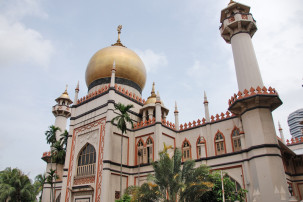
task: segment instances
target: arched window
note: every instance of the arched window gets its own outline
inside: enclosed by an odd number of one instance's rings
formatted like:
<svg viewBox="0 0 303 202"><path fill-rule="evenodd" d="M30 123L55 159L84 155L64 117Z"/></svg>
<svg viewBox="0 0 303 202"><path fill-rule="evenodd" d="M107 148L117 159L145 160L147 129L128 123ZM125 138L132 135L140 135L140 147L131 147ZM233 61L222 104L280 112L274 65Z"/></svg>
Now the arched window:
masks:
<svg viewBox="0 0 303 202"><path fill-rule="evenodd" d="M215 137L215 145L216 155L225 154L225 148L224 137L222 133L218 131Z"/></svg>
<svg viewBox="0 0 303 202"><path fill-rule="evenodd" d="M146 145L147 143L147 163L150 164L153 160L153 142L151 138L149 137L147 140Z"/></svg>
<svg viewBox="0 0 303 202"><path fill-rule="evenodd" d="M197 158L199 158L206 157L206 142L204 138L204 137L199 136L197 142Z"/></svg>
<svg viewBox="0 0 303 202"><path fill-rule="evenodd" d="M88 144L84 146L84 147L81 151L78 159L77 176L79 176L94 175L95 173L96 155L96 153L95 148L90 144Z"/></svg>
<svg viewBox="0 0 303 202"><path fill-rule="evenodd" d="M138 150L137 155L138 162L137 163L138 165L143 163L143 155L144 145L141 139L140 139L138 143L137 144L137 152Z"/></svg>
<svg viewBox="0 0 303 202"><path fill-rule="evenodd" d="M189 143L186 139L183 143L182 147L183 161L185 161L191 158L191 152L190 150L191 148Z"/></svg>
<svg viewBox="0 0 303 202"><path fill-rule="evenodd" d="M233 150L234 152L242 150L241 149L241 143L240 132L238 128L235 128L232 132L232 140Z"/></svg>

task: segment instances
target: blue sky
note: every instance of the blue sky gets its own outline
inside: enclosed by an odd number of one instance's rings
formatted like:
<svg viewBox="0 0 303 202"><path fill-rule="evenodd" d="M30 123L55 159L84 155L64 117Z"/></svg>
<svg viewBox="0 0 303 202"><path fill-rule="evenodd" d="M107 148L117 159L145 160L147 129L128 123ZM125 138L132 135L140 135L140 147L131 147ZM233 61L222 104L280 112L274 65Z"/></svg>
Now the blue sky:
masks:
<svg viewBox="0 0 303 202"><path fill-rule="evenodd" d="M32 177L45 171L45 163L40 159L43 152L49 150L44 134L48 126L54 124L54 117L51 112L51 108L55 103L54 99L61 95L68 83L70 98L74 98L74 89L78 80L80 81L80 96L86 95L87 90L84 77L86 67L91 56L98 50L115 42L117 38L116 28L119 24L123 25L121 39L124 45L138 53L145 64L147 71L147 80L143 95L145 99L149 96L153 80L164 104L172 111L176 100L178 104L180 124L204 117L203 100L204 89L208 96L210 113L214 115L226 111L228 107L227 102L231 95L238 91L231 47L220 36L219 28L220 11L228 5L228 0L209 1L193 0L141 1L137 0L127 1L118 0L112 1L92 1L24 0L0 0L0 82L1 87L0 112L0 170L10 166L19 168ZM256 20L259 29L253 38L253 42L265 86L271 86L276 88L284 104L273 113L275 125L279 119L286 135L289 139L287 120L288 114L302 107L303 49L303 2L299 0L281 1L242 0L241 3L251 6L251 12ZM173 113L169 113L168 120L173 121Z"/></svg>

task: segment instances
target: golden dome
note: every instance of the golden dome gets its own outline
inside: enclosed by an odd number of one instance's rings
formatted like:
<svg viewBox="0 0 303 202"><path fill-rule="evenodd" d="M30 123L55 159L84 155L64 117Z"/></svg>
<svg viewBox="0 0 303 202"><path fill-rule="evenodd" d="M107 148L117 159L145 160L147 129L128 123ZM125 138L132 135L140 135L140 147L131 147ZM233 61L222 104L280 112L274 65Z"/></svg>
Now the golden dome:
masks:
<svg viewBox="0 0 303 202"><path fill-rule="evenodd" d="M145 67L142 61L138 55L133 51L125 47L116 45L104 48L95 53L89 62L86 71L86 83L89 89L93 87L98 84L91 84L95 81L100 79L111 78L111 72L113 65L114 60L116 67L116 72L115 76L118 78L125 79L135 83L140 89L139 91L141 92L145 85L146 79L146 72ZM130 83L127 80L126 83Z"/></svg>

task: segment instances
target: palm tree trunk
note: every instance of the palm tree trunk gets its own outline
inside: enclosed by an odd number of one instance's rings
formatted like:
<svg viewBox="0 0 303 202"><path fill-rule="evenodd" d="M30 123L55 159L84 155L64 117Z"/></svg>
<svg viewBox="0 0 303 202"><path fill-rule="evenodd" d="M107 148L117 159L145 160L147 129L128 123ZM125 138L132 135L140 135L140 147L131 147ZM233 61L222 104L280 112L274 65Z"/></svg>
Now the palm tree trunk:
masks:
<svg viewBox="0 0 303 202"><path fill-rule="evenodd" d="M123 134L122 132L121 141L121 157L120 161L121 159L120 172L120 201L122 197L122 162L123 148Z"/></svg>

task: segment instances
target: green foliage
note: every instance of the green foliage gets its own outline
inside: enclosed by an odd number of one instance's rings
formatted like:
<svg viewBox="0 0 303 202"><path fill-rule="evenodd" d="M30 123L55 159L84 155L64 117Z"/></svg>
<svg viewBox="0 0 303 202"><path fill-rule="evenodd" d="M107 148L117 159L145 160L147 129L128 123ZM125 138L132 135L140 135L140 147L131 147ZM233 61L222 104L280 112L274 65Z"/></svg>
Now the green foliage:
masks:
<svg viewBox="0 0 303 202"><path fill-rule="evenodd" d="M117 202L131 202L131 198L128 194L124 194L122 197L122 199L116 200L114 201Z"/></svg>
<svg viewBox="0 0 303 202"><path fill-rule="evenodd" d="M38 195L41 191L41 194L39 198L39 202L40 201L42 200L43 188L44 184L46 183L46 179L45 174L40 174L35 177L34 187L36 195Z"/></svg>
<svg viewBox="0 0 303 202"><path fill-rule="evenodd" d="M144 202L153 202L158 201L158 200L161 196L158 185L151 183L145 183L140 186L141 187L135 186L131 186L126 189L126 193L132 196L131 198L131 202L135 202L139 201Z"/></svg>
<svg viewBox="0 0 303 202"><path fill-rule="evenodd" d="M164 150L158 154L160 158L158 162L153 162L154 174L153 176L149 175L148 179L153 182L145 183L140 187L132 187L128 189L128 193L132 194L132 201L142 201L151 202L161 200L159 201L173 202L177 201L179 197L181 201L199 201L201 196L212 188L213 184L210 180L209 175L209 169L206 165L202 165L195 169L195 161L185 161L182 167L182 155L179 149L174 149L174 154L172 158L170 158L167 152L171 147L164 146Z"/></svg>
<svg viewBox="0 0 303 202"><path fill-rule="evenodd" d="M53 186L56 180L57 178L58 180L58 176L56 174L56 170L50 169L48 173L47 171L46 183L51 185L51 188L50 201L54 201L54 195Z"/></svg>
<svg viewBox="0 0 303 202"><path fill-rule="evenodd" d="M21 202L31 201L35 201L36 193L35 194L35 189L27 175L26 175L20 170L16 168L12 169L9 167L4 170L0 172L0 201L6 201L9 197L11 202L12 201Z"/></svg>
<svg viewBox="0 0 303 202"><path fill-rule="evenodd" d="M56 139L56 135L57 131L61 131L62 130L58 127L54 127L56 126L53 125L49 126L49 128L45 133L46 138L47 142L47 144L51 144L51 146L57 141Z"/></svg>
<svg viewBox="0 0 303 202"><path fill-rule="evenodd" d="M120 161L121 165L120 170L120 193L122 193L122 167L123 143L123 134L126 134L127 128L127 127L126 123L130 123L133 128L133 124L132 120L129 115L128 112L132 107L133 109L133 105L130 105L132 104L126 106L120 103L114 105L116 111L117 110L121 113L115 117L111 120L111 122L113 125L116 120L117 122L117 127L121 132L122 133L121 140L121 157Z"/></svg>
<svg viewBox="0 0 303 202"><path fill-rule="evenodd" d="M214 185L212 189L200 197L201 202L202 201L214 202L218 202L222 201L222 189L221 174L218 172L213 172L210 176L211 181ZM234 182L227 176L229 175L224 174L223 179L224 189L225 199L227 202L230 201L232 202L236 200L236 199L240 201L240 202L245 201L247 190L243 189L238 190L238 194L236 198L236 186Z"/></svg>
<svg viewBox="0 0 303 202"><path fill-rule="evenodd" d="M125 134L127 130L126 122L127 124L127 122L131 124L133 128L133 123L128 113L128 110L134 107L132 104L126 106L120 103L113 105L115 106L115 110L117 110L121 113L110 121L113 125L116 120L117 122L117 128L123 133L121 134Z"/></svg>
<svg viewBox="0 0 303 202"><path fill-rule="evenodd" d="M64 145L60 142L62 141L57 141L51 146L53 147L51 153L53 162L60 164L64 164L65 161L66 151L64 148Z"/></svg>
<svg viewBox="0 0 303 202"><path fill-rule="evenodd" d="M68 140L68 135L69 135L67 130L65 130L60 136L60 141L65 151L66 151Z"/></svg>

